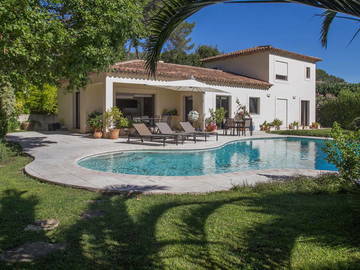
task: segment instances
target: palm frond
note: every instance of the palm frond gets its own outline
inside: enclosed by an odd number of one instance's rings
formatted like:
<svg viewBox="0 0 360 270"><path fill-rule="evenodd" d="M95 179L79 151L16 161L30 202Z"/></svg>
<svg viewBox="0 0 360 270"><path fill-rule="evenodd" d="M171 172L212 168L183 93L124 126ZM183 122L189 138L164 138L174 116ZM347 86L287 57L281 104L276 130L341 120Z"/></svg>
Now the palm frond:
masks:
<svg viewBox="0 0 360 270"><path fill-rule="evenodd" d="M151 32L150 36L147 41L145 59L146 57L146 67L150 75L155 75L156 65L161 53L162 48L172 32L180 23L195 13L208 6L220 3L231 3L235 4L256 3L294 3L306 5L329 10L329 14L337 13L341 13L356 17L360 17L360 0L263 0L243 1L239 0L235 1L207 0L164 0L162 8L155 15L152 19L150 24ZM330 20L332 15L329 15L328 21L324 23L323 28L327 26L330 27L332 20ZM326 34L324 41L327 41L328 28L324 35Z"/></svg>
<svg viewBox="0 0 360 270"><path fill-rule="evenodd" d="M322 25L321 32L321 40L322 46L326 48L328 43L328 36L330 28L331 25L335 18L336 18L337 12L327 10L321 15L325 17L324 18Z"/></svg>
<svg viewBox="0 0 360 270"><path fill-rule="evenodd" d="M349 40L348 46L352 43L355 38L360 34L360 26L357 31L355 33L350 41Z"/></svg>

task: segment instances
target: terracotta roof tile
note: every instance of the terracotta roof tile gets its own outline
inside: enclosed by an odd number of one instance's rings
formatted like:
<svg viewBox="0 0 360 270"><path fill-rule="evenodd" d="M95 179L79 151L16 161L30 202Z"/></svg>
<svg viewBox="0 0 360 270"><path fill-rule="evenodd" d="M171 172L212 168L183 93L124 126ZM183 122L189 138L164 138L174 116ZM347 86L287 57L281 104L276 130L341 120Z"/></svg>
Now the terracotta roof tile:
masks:
<svg viewBox="0 0 360 270"><path fill-rule="evenodd" d="M178 80L195 79L202 82L213 85L244 87L252 88L267 89L271 87L270 83L252 78L231 73L220 70L198 67L159 62L157 68L156 75L156 79L163 80ZM121 73L124 77L148 79L148 73L144 66L145 62L142 60L133 60L114 64L111 68L111 73Z"/></svg>
<svg viewBox="0 0 360 270"><path fill-rule="evenodd" d="M267 46L260 46L237 51L229 53L228 53L202 59L200 60L204 62L209 62L222 59L239 56L248 55L264 52L268 52L279 55L283 55L289 57L315 63L322 60L322 59L316 57L308 56L276 48L269 45L265 45Z"/></svg>

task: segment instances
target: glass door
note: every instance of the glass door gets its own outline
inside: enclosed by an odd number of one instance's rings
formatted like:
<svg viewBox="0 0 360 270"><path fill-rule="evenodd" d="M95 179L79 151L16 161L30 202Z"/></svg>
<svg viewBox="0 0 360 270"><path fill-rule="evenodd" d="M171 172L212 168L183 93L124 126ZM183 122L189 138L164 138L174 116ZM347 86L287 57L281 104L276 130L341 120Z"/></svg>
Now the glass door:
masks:
<svg viewBox="0 0 360 270"><path fill-rule="evenodd" d="M301 101L301 125L304 126L309 126L310 107L310 102L308 101Z"/></svg>
<svg viewBox="0 0 360 270"><path fill-rule="evenodd" d="M230 114L230 97L228 96L216 96L216 109L224 108L225 112L225 118L228 118Z"/></svg>
<svg viewBox="0 0 360 270"><path fill-rule="evenodd" d="M185 96L184 99L185 108L184 109L184 115L185 113L184 117L185 121L188 121L188 116L189 112L193 110L193 97L191 96Z"/></svg>

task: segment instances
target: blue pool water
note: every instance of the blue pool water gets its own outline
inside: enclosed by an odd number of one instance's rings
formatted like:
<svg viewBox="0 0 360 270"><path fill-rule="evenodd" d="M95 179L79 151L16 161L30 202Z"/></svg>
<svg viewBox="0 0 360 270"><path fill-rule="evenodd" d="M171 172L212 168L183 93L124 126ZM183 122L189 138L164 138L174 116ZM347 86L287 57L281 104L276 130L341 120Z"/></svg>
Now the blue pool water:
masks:
<svg viewBox="0 0 360 270"><path fill-rule="evenodd" d="M86 158L79 161L79 165L86 168L99 171L126 174L146 175L169 176L190 176L214 174L251 170L274 169L306 169L327 170L336 171L336 167L325 160L326 155L322 150L325 141L320 139L294 138L271 138L267 139L255 139L239 141L227 144L219 148L209 150L195 151L156 151L124 152L108 154Z"/></svg>

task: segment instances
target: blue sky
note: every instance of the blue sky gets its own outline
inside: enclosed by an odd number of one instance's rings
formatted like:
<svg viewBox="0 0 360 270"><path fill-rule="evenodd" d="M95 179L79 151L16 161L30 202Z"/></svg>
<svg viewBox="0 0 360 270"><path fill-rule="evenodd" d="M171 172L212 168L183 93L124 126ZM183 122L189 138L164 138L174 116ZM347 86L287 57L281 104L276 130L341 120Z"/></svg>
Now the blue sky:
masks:
<svg viewBox="0 0 360 270"><path fill-rule="evenodd" d="M221 51L228 52L260 45L272 45L276 47L308 55L319 57L324 60L317 65L330 73L341 77L351 82L360 82L360 36L348 45L359 24L346 20L338 20L334 23L330 33L329 44L327 49L322 48L319 40L321 24L321 18L314 15L322 13L320 9L294 4L218 4L206 8L189 18L189 22L197 22L191 37L196 45L216 45Z"/></svg>

